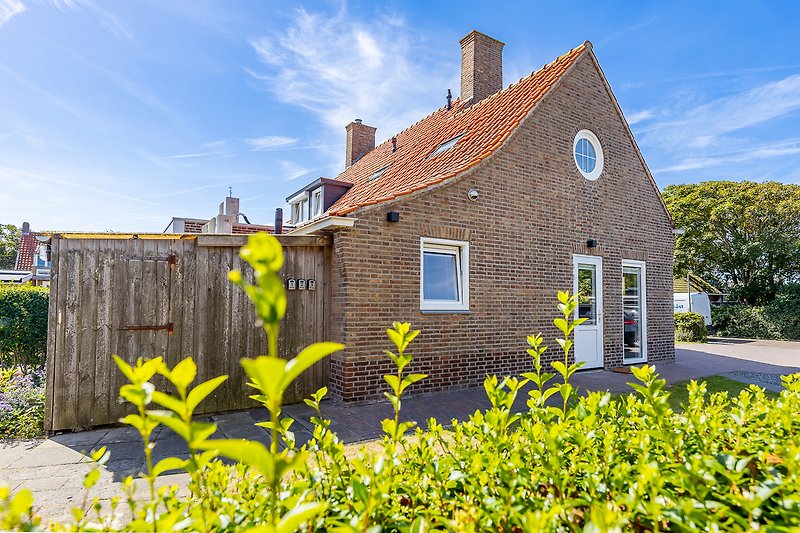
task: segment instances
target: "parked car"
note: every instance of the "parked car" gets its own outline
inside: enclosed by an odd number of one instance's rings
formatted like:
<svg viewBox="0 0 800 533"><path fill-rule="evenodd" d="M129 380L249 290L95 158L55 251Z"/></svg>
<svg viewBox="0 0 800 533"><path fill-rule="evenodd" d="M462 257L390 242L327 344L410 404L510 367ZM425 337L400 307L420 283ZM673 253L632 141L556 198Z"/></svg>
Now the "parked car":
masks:
<svg viewBox="0 0 800 533"><path fill-rule="evenodd" d="M639 318L637 309L624 309L624 344L627 346L639 346L639 327L638 322Z"/></svg>

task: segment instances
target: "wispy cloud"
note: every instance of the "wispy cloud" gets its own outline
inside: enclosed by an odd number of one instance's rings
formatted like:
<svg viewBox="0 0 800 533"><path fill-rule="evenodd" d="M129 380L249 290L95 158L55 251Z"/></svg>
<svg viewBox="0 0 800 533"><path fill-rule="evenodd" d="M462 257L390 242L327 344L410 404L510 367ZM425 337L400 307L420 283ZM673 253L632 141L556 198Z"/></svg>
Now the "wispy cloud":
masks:
<svg viewBox="0 0 800 533"><path fill-rule="evenodd" d="M134 40L134 34L114 14L90 0L49 0L51 4L63 11L85 9L93 13L104 27L113 33L130 41Z"/></svg>
<svg viewBox="0 0 800 533"><path fill-rule="evenodd" d="M645 144L656 144L679 151L687 148L704 148L727 135L800 110L800 75L793 75L778 81L768 83L731 96L722 97L707 103L690 108L677 117L656 123L639 130Z"/></svg>
<svg viewBox="0 0 800 533"><path fill-rule="evenodd" d="M28 80L13 70L1 64L0 65L0 72L15 82L25 87L38 95L55 107L87 124L97 124L96 120L83 110L75 106L56 95L46 91L34 83Z"/></svg>
<svg viewBox="0 0 800 533"><path fill-rule="evenodd" d="M653 172L660 173L675 173L723 166L733 164L738 164L786 156L800 155L800 138L786 142L750 147L746 149L719 153L706 157L699 156L686 158L673 165L657 169Z"/></svg>
<svg viewBox="0 0 800 533"><path fill-rule="evenodd" d="M22 2L18 0L0 0L0 28L14 17L24 12L26 8Z"/></svg>
<svg viewBox="0 0 800 533"><path fill-rule="evenodd" d="M344 126L355 118L363 118L365 122L379 128L379 137L388 136L431 112L443 102L446 89L457 82L456 54L451 54L452 64L442 61L426 45L424 36L407 27L402 19L391 14L370 13L361 20L356 13L347 13L344 7L333 15L298 9L292 14L289 26L276 33L251 40L251 45L264 66L260 69L249 68L245 70L282 101L314 112L331 131L343 136Z"/></svg>
<svg viewBox="0 0 800 533"><path fill-rule="evenodd" d="M655 109L647 109L640 111L631 113L626 115L626 118L629 125L633 125L651 118L655 115Z"/></svg>
<svg viewBox="0 0 800 533"><path fill-rule="evenodd" d="M270 135L256 138L252 138L246 139L246 143L255 150L262 150L279 147L291 145L297 142L300 139L283 136Z"/></svg>
<svg viewBox="0 0 800 533"><path fill-rule="evenodd" d="M283 160L278 162L281 169L283 179L290 181L302 177L306 175L315 169L308 168L293 161Z"/></svg>

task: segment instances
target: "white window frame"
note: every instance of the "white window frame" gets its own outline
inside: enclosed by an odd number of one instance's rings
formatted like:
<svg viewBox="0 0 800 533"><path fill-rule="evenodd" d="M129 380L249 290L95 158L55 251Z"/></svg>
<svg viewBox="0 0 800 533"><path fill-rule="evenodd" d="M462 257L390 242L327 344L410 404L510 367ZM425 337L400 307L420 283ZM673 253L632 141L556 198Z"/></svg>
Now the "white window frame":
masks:
<svg viewBox="0 0 800 533"><path fill-rule="evenodd" d="M573 160L581 175L587 179L593 181L597 179L602 173L604 166L604 157L601 144L597 136L591 130L585 129L578 132L574 139L572 151ZM596 162L594 169L589 173L584 172L578 163L576 155L577 144L583 139L587 140L595 150Z"/></svg>
<svg viewBox="0 0 800 533"><path fill-rule="evenodd" d="M311 219L322 215L323 209L322 193L323 191L321 186L311 192Z"/></svg>
<svg viewBox="0 0 800 533"><path fill-rule="evenodd" d="M465 241L421 237L420 242L420 311L447 312L458 312L469 311L469 243ZM454 254L457 260L457 282L459 297L459 301L424 299L424 255L426 251Z"/></svg>
<svg viewBox="0 0 800 533"><path fill-rule="evenodd" d="M622 261L623 274L625 267L633 267L641 269L641 292L640 296L641 308L641 314L640 319L642 323L640 357L635 359L632 358L624 359L624 352L625 348L624 341L624 323L623 326L622 350L623 356L623 364L638 364L647 362L648 358L647 347L648 336L647 335L647 327L648 323L647 316L647 285L646 262L638 260L624 259Z"/></svg>

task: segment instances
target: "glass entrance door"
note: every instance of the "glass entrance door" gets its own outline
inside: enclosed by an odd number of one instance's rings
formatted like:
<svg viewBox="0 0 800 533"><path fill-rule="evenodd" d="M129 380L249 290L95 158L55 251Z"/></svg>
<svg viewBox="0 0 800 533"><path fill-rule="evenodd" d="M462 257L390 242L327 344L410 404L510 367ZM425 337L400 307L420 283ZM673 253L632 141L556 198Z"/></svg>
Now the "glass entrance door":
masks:
<svg viewBox="0 0 800 533"><path fill-rule="evenodd" d="M624 331L623 342L624 350L623 355L625 363L646 361L646 323L645 302L644 263L632 261L623 261L623 282L622 286L623 294L623 317Z"/></svg>
<svg viewBox="0 0 800 533"><path fill-rule="evenodd" d="M575 361L584 363L583 368L597 368L603 366L602 299L602 259L597 256L588 256L574 255L573 260L574 283L573 292L579 295L575 318L582 318L586 320L574 328L574 347Z"/></svg>

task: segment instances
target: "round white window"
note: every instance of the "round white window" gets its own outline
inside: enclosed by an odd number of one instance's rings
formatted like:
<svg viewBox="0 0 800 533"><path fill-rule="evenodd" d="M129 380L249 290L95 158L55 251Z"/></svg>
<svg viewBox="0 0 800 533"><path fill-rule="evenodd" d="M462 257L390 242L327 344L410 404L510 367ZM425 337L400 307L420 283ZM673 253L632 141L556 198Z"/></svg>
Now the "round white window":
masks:
<svg viewBox="0 0 800 533"><path fill-rule="evenodd" d="M582 130L577 133L574 141L573 148L574 159L577 167L583 176L590 180L594 180L598 178L602 172L604 161L602 148L598 139L595 134L588 130Z"/></svg>

